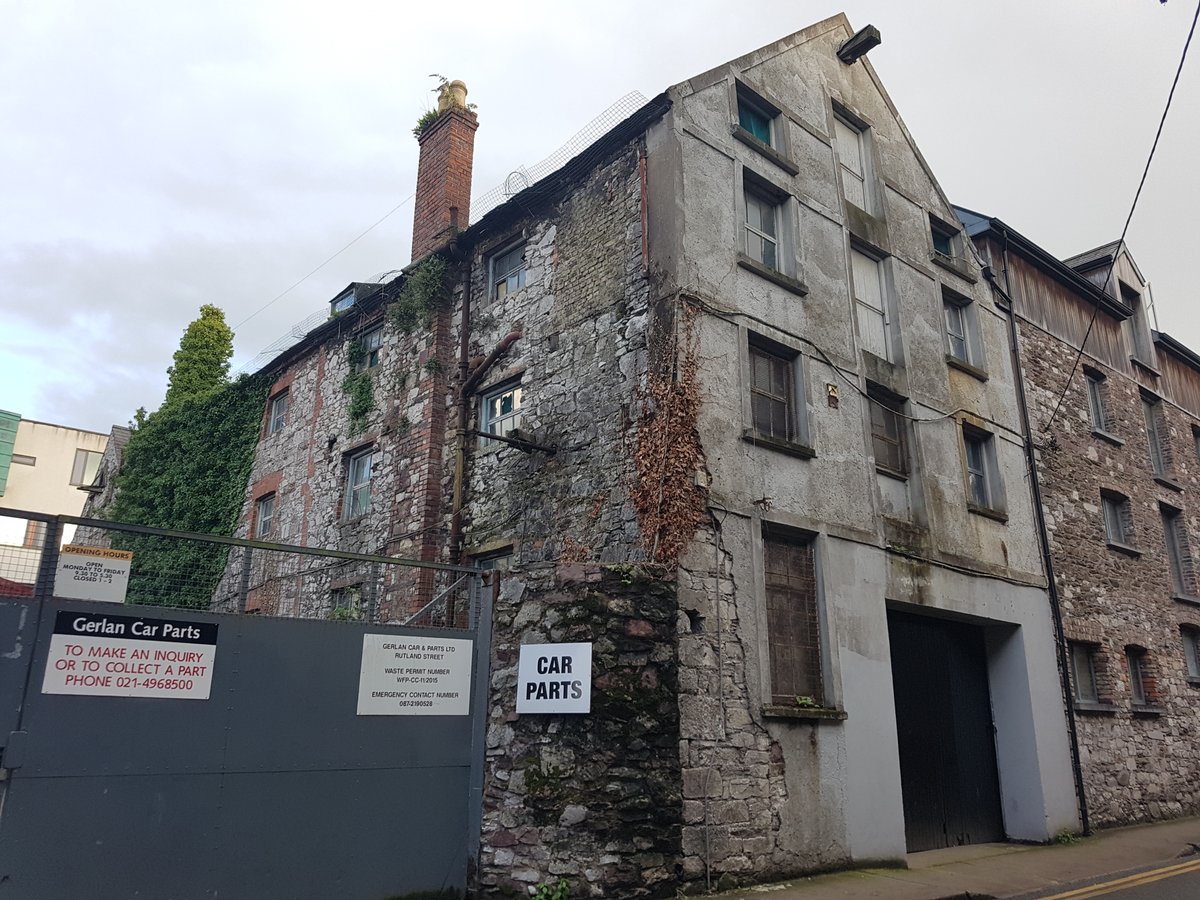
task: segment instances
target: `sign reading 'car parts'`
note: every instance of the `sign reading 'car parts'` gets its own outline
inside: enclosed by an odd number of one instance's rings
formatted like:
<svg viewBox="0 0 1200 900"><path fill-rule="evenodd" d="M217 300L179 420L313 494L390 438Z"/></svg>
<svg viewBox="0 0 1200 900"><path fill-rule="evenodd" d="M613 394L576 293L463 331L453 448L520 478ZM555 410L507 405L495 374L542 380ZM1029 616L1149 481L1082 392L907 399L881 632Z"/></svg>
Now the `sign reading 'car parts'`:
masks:
<svg viewBox="0 0 1200 900"><path fill-rule="evenodd" d="M68 611L64 610L57 613L43 681L42 693L126 697L207 700L210 694L217 639L218 624L210 623Z"/></svg>

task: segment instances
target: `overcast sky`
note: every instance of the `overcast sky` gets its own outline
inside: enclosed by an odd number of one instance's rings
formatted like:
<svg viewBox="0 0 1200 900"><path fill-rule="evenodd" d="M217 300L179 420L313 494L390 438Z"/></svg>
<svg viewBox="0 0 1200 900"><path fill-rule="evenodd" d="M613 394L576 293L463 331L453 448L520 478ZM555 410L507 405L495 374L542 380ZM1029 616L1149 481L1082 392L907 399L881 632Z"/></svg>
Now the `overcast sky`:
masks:
<svg viewBox="0 0 1200 900"><path fill-rule="evenodd" d="M1159 119L1195 7L1182 0L1011 0L1005 3L863 0L842 5L812 2L563 3L231 2L180 3L161 0L0 0L0 406L29 418L103 431L162 401L166 371L182 331L204 302L220 305L237 334L235 366L244 364L353 280L365 280L408 263L417 151L410 129L433 101L431 72L465 80L478 107L475 195L548 156L621 96L636 89L649 97L680 81L843 10L856 28L874 23L884 40L869 57L950 199L999 217L1061 258L1118 237ZM1200 52L1186 65L1169 120L1127 241L1152 286L1161 328L1200 349L1200 318L1193 310L1191 226L1200 189ZM262 312L267 303L399 204L399 209L345 253Z"/></svg>

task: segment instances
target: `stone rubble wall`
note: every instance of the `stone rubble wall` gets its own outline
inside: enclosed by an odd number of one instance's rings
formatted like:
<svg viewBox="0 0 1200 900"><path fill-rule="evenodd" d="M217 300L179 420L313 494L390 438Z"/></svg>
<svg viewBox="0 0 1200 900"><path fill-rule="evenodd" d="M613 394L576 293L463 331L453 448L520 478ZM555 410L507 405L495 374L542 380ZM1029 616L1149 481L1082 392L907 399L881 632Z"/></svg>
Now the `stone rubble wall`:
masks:
<svg viewBox="0 0 1200 900"><path fill-rule="evenodd" d="M1096 676L1101 708L1076 713L1081 759L1091 821L1095 825L1115 825L1200 813L1200 685L1188 682L1180 625L1200 625L1200 606L1174 600L1158 502L1184 508L1192 554L1200 552L1200 529L1188 498L1200 490L1200 467L1193 451L1195 417L1166 400L1162 401L1175 463L1174 479L1186 487L1182 494L1154 481L1139 389L1134 379L1086 357L1085 362L1103 371L1110 431L1124 443L1117 445L1093 434L1083 373L1077 371L1054 423L1052 444L1042 433L1077 355L1077 349L1023 320L1020 324L1020 349L1028 387L1033 430L1042 446L1037 463L1067 639L1097 644ZM1130 498L1135 556L1107 546L1100 491L1112 490ZM1153 711L1133 711L1125 646L1146 647Z"/></svg>

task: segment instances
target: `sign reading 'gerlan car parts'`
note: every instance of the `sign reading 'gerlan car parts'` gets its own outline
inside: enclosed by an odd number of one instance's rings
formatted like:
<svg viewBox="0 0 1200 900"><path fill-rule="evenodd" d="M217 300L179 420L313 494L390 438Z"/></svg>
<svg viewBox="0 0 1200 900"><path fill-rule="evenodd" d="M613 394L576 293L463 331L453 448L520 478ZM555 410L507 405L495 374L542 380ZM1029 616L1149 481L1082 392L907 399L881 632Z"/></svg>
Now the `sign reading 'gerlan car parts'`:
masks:
<svg viewBox="0 0 1200 900"><path fill-rule="evenodd" d="M218 624L210 623L68 611L57 612L42 688L42 693L208 700L210 693L217 640Z"/></svg>

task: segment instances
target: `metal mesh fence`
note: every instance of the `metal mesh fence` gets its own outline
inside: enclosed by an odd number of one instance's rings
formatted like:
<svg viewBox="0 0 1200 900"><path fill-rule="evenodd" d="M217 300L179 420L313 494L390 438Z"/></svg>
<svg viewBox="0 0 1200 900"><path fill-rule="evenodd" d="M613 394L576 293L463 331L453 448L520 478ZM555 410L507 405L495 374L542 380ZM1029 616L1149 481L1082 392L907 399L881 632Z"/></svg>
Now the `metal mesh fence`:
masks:
<svg viewBox="0 0 1200 900"><path fill-rule="evenodd" d="M12 510L0 510L0 597L69 596L54 578L60 561L88 551L74 549L84 547L116 551L128 570L127 584L115 600L137 605L199 609L225 613L465 629L477 627L481 573L475 569L368 555L183 533L73 517L54 517ZM1 540L18 534L31 536L20 545Z"/></svg>

